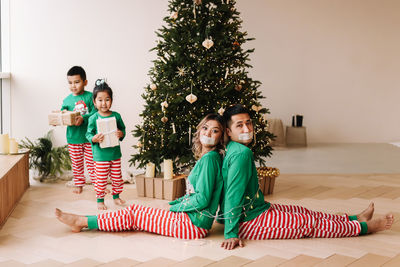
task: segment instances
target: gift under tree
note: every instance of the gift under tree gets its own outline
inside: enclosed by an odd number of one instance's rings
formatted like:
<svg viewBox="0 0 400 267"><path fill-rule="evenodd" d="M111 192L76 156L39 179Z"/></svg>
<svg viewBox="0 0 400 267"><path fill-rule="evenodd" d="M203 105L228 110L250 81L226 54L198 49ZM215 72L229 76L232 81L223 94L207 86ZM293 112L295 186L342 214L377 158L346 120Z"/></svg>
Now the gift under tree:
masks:
<svg viewBox="0 0 400 267"><path fill-rule="evenodd" d="M269 142L273 135L266 130L267 124L263 115L268 113L268 109L262 107L259 100L263 97L258 89L261 83L250 78L248 74L249 58L254 49L244 49L244 43L253 39L247 37L247 32L241 30L242 21L235 6L236 1L224 0L169 0L168 15L164 18L165 24L157 33L158 38L157 45L153 48L157 53L157 58L153 61L154 65L149 72L150 80L142 96L146 103L143 111L140 115L143 119L143 123L134 127L133 135L138 138L138 143L134 146L137 150L130 160L131 164L135 164L139 167L143 167L149 162L153 162L159 171L163 159L173 159L175 170L180 171L185 168L193 166L195 161L191 148L192 134L196 131L195 127L206 114L213 112L222 114L226 107L233 104L240 103L246 106L251 110L255 132L255 141L252 148L255 158L260 164L264 166L264 158L271 155L271 148Z"/></svg>

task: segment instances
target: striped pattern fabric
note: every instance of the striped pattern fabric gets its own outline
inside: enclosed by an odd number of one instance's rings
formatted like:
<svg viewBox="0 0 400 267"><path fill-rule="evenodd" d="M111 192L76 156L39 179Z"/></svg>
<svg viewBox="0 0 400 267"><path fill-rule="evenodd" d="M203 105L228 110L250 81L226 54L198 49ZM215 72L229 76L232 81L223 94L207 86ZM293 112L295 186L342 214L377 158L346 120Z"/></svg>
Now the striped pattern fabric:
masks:
<svg viewBox="0 0 400 267"><path fill-rule="evenodd" d="M89 143L84 143L82 144L68 144L68 149L72 164L72 169L74 177L74 182L75 186L84 186L85 182L84 169L84 163L86 163L86 168L90 178L93 182L95 178L94 165L92 153L91 144Z"/></svg>
<svg viewBox="0 0 400 267"><path fill-rule="evenodd" d="M116 160L108 161L94 161L95 167L96 180L95 185L96 197L99 199L104 199L105 195L105 191L107 183L108 177L110 176L112 184L112 195L116 195L121 193L123 189L123 183L121 169L121 158Z"/></svg>
<svg viewBox="0 0 400 267"><path fill-rule="evenodd" d="M332 238L358 236L361 231L361 224L357 221L349 221L348 215L335 215L311 211L305 208L298 206L271 204L271 207L254 219L240 224L239 229L239 238L255 240L274 239L293 239L307 237L317 237Z"/></svg>
<svg viewBox="0 0 400 267"><path fill-rule="evenodd" d="M179 213L161 209L153 208L134 204L126 208L116 211L105 213L98 215L98 222L99 230L104 231L111 231L115 232L131 230L136 230L149 232L181 239L187 239L189 240L203 238L208 235L208 230L194 226L189 217L186 213L180 212Z"/></svg>

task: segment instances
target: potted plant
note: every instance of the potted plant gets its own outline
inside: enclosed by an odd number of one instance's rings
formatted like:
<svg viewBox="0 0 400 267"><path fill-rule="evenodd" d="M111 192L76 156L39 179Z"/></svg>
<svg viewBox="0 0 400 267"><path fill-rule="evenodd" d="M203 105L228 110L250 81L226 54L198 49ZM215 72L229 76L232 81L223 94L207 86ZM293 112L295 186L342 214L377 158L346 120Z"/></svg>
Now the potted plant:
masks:
<svg viewBox="0 0 400 267"><path fill-rule="evenodd" d="M49 131L45 136L36 140L37 141L32 141L26 137L25 140L22 140L20 146L22 148L30 149L29 168L37 171L38 179L42 182L46 179L50 178L54 179L58 179L65 171L71 170L71 161L68 152L67 146L53 147L53 144L51 140L52 131Z"/></svg>

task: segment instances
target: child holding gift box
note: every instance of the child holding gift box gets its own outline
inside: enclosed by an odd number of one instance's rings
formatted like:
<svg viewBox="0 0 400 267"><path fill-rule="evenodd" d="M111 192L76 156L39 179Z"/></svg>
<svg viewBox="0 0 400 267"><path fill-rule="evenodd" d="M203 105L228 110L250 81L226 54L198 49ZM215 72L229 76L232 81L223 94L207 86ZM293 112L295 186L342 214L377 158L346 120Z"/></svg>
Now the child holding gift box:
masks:
<svg viewBox="0 0 400 267"><path fill-rule="evenodd" d="M85 135L87 130L88 121L89 117L95 113L96 111L92 101L92 93L84 90L87 83L85 70L79 66L73 66L67 73L67 77L71 94L64 99L60 110L77 111L81 114L76 118L75 125L67 127L67 134L66 134L68 145L69 154L72 162L72 167L74 178L74 193L80 194L85 183L84 168L84 161L88 172L92 180L95 178L94 173L94 168L92 156L92 151L90 143L87 140Z"/></svg>
<svg viewBox="0 0 400 267"><path fill-rule="evenodd" d="M113 93L111 89L104 79L97 79L93 94L93 102L98 111L90 117L86 134L86 138L91 142L92 146L96 177L95 188L97 200L97 205L99 210L106 210L107 208L104 202L105 193L108 176L111 175L112 185L112 193L115 204L120 205L126 203L119 196L123 188L123 183L121 171L121 150L119 144L112 146L100 147L100 143L106 140L107 135L116 135L121 142L125 136L125 126L119 113L110 110L113 98ZM99 130L97 126L98 120L110 119L115 117L117 129L116 129L107 133L99 133Z"/></svg>
<svg viewBox="0 0 400 267"><path fill-rule="evenodd" d="M96 216L82 216L66 213L56 208L56 216L62 222L71 227L73 232L78 232L87 227L90 229L97 229L101 231L119 231L136 230L149 232L184 239L191 239L204 238L208 233L212 226L217 211L223 185L222 182L221 170L224 133L224 126L221 115L216 114L209 114L199 123L194 139L193 149L195 156L198 160L195 165L188 178L191 185L191 192L184 196L169 203L171 206L169 210L153 208L135 204L121 210L100 214Z"/></svg>

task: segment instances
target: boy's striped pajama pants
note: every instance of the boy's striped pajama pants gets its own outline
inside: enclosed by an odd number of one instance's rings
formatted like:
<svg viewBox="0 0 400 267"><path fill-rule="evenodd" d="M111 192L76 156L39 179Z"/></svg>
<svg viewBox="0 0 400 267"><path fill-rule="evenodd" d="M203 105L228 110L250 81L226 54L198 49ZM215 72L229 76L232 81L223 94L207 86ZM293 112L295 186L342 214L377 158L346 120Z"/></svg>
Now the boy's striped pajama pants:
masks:
<svg viewBox="0 0 400 267"><path fill-rule="evenodd" d="M72 164L72 169L74 177L74 182L75 186L84 186L85 182L84 169L84 162L86 163L86 167L89 175L93 183L95 178L94 167L92 152L91 143L83 143L81 144L68 144L68 149Z"/></svg>
<svg viewBox="0 0 400 267"><path fill-rule="evenodd" d="M108 161L94 161L95 167L96 180L95 187L96 195L97 199L104 199L105 195L105 191L107 184L109 175L112 183L112 195L118 195L122 192L123 188L123 182L121 170L121 158L116 160Z"/></svg>
<svg viewBox="0 0 400 267"><path fill-rule="evenodd" d="M102 231L123 231L134 230L143 231L184 239L194 239L203 238L208 234L208 230L195 226L191 221L188 215L182 212L173 212L166 210L134 204L126 208L116 211L104 213L97 215L97 219L98 229Z"/></svg>
<svg viewBox="0 0 400 267"><path fill-rule="evenodd" d="M255 240L272 239L291 239L307 237L323 237L328 238L358 236L361 232L361 224L355 220L350 221L348 215L335 215L311 211L303 207L299 206L271 204L270 208L252 220L241 223L239 227L239 238Z"/></svg>

